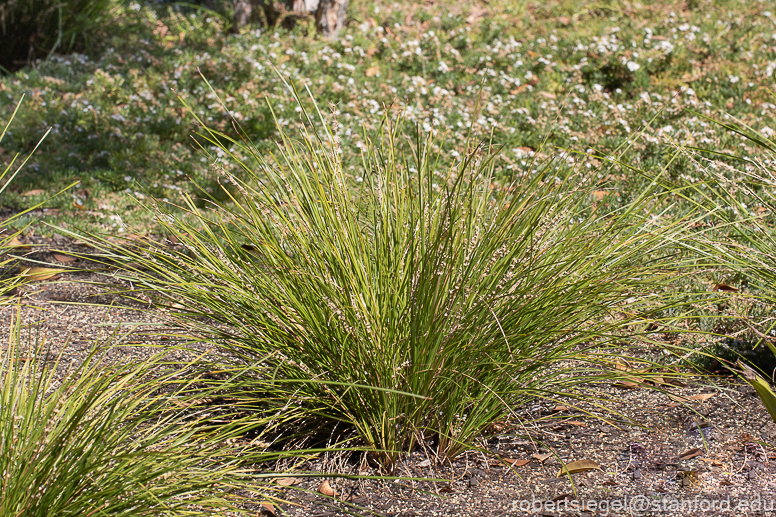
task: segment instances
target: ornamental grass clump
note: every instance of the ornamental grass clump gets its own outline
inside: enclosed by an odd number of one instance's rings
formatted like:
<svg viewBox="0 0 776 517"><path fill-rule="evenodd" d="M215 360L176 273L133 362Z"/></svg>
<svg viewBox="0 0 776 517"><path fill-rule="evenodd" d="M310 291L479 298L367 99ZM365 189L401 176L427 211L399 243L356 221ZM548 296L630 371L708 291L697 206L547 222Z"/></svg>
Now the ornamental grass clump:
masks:
<svg viewBox="0 0 776 517"><path fill-rule="evenodd" d="M337 127L317 111L317 125L301 103L304 127L295 138L281 128L276 155L252 154L256 167L239 160L233 150L248 154L252 147L209 129L200 135L234 160L229 169L218 165L228 202L210 201L204 210L188 198L185 216L158 205L160 224L179 246L114 247L109 254L126 262L125 278L153 293L177 321L200 339L221 345L236 364L250 365L242 380L246 392L268 393L309 417L352 425L362 441L390 472L400 453L421 444L435 446L440 457L453 457L474 445L491 423L516 414L530 400L580 395L577 386L611 376L614 357L624 354L623 330L633 331L655 305L644 294L659 292L673 267L666 258L678 226L659 224L650 209L658 203L646 193L616 212L592 206L593 177L566 166L563 158L501 182L490 145L472 145L460 160L446 168L433 137L403 142L401 122L386 119L362 151L362 166L352 174L342 169L342 154L354 151L340 147Z"/></svg>
<svg viewBox="0 0 776 517"><path fill-rule="evenodd" d="M261 477L254 474L245 465L262 460L255 447L228 444L235 439L234 428L213 422L217 407L202 405L212 394L197 387L195 380L179 381L186 364L175 370L162 354L130 365L107 360L109 349L91 353L84 362L68 370L58 360L52 361L43 345L23 345L18 318L12 327L10 343L0 354L0 516L156 516L245 514L238 492L253 498L262 491ZM221 411L221 419L229 419L230 411ZM265 458L278 457L268 453Z"/></svg>

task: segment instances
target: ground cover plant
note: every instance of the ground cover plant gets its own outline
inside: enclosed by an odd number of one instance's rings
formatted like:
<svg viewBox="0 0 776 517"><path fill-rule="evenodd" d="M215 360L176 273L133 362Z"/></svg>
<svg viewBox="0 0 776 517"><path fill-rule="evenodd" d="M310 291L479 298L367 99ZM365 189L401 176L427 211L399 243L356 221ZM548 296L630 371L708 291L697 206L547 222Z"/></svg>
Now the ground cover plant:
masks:
<svg viewBox="0 0 776 517"><path fill-rule="evenodd" d="M654 174L674 153L668 140L732 150L747 144L683 108L717 116L725 109L767 133L774 104L766 92L776 65L774 17L767 2L654 2L617 8L568 0L555 2L430 3L354 2L349 9L349 22L336 40L321 40L304 22L289 30L280 26L235 36L228 33L221 6L218 14L167 3L132 3L122 11L121 22L132 30L108 39L99 53L60 55L0 79L0 110L9 111L22 92L28 94L30 108L5 143L4 161L13 151L27 149L51 126L51 152L17 181L6 203L24 207L23 193L40 188L49 192L78 178L82 187L56 201L51 220L121 231L121 223L148 223L136 203L124 199L123 191L177 200L181 189L190 189L187 176L218 193L216 178L189 143L193 120L184 118L176 93L197 101L197 114L207 123L234 135L230 120L234 115L260 149L269 150L277 134L265 100L271 100L283 128L296 123L295 105L270 67L277 66L285 78L307 84L322 104L335 103L343 149L364 145L360 127L371 124L385 105L405 109L408 121L449 133L442 145L449 157L461 150L470 123L478 135L494 131L495 141L506 146L500 158L506 171L525 169L545 136L553 146L608 155L633 136L629 163ZM624 197L643 188L638 177L614 169ZM683 157L670 163L671 175L697 179ZM200 69L229 107L227 114L200 80ZM596 159L569 156L589 167L599 167ZM355 161L343 164L351 171L360 165ZM635 136L651 120L651 129Z"/></svg>
<svg viewBox="0 0 776 517"><path fill-rule="evenodd" d="M297 400L304 415L350 425L389 472L402 452L432 443L439 457L453 458L472 445L492 423L514 414L515 409L537 398L581 396L575 387L617 375L613 357L622 355L628 337L654 312L671 302L644 296L674 279L678 263L671 250L686 221L668 224L653 215L662 200L648 191L623 208L590 210L589 199L595 186L588 173L556 159L497 187L492 149L485 141L468 145L455 165L439 169L443 159L430 136L404 142L401 120L384 119L379 130L367 139L358 180L347 173L335 119L327 121L314 106L315 124L300 101L306 129L296 139L280 128L281 143L273 160L249 146L209 129L200 136L218 146L242 169L238 176L226 163L220 169L228 203L212 199L202 210L189 198L183 215L154 203L158 222L179 246L177 250L152 242L136 250L131 246L107 248L109 258L125 262L126 272L119 275L170 311L174 321L202 340L224 348L240 363L256 365L243 379L247 389L272 393L285 405ZM239 154L228 149L244 144ZM246 152L253 161L238 160Z"/></svg>

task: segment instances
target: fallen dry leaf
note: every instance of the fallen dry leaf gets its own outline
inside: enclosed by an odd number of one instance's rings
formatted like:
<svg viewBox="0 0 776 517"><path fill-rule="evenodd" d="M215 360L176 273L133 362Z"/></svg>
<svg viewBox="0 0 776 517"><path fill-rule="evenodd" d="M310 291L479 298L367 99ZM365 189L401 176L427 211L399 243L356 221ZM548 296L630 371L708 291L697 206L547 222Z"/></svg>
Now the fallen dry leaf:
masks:
<svg viewBox="0 0 776 517"><path fill-rule="evenodd" d="M552 456L554 456L553 455L549 453L547 454L533 454L532 457L533 458L541 463L542 463Z"/></svg>
<svg viewBox="0 0 776 517"><path fill-rule="evenodd" d="M431 465L431 461L430 459L426 459L421 462L417 464L417 467L426 468L424 467L428 467Z"/></svg>
<svg viewBox="0 0 776 517"><path fill-rule="evenodd" d="M554 411L565 411L570 409L570 407L561 405L557 405L551 410Z"/></svg>
<svg viewBox="0 0 776 517"><path fill-rule="evenodd" d="M687 397L690 400L705 401L713 397L718 393L714 392L710 393L698 394Z"/></svg>
<svg viewBox="0 0 776 517"><path fill-rule="evenodd" d="M76 257L69 256L55 253L54 255L53 253L53 258L57 261L63 263L70 263L74 262L78 260Z"/></svg>
<svg viewBox="0 0 776 517"><path fill-rule="evenodd" d="M624 389L636 389L640 387L641 386L637 383L629 381L619 381L612 383L612 386L617 388Z"/></svg>
<svg viewBox="0 0 776 517"><path fill-rule="evenodd" d="M719 283L721 284L715 284L712 290L712 291L717 292L717 291L730 292L737 292L740 290L739 289L728 285L723 283Z"/></svg>
<svg viewBox="0 0 776 517"><path fill-rule="evenodd" d="M291 486L296 484L302 481L302 478L288 477L281 477L275 479L275 483L282 486Z"/></svg>
<svg viewBox="0 0 776 517"><path fill-rule="evenodd" d="M469 16L465 19L466 23L471 25L476 23L482 18L488 14L487 10L483 9L476 5L472 5L470 11Z"/></svg>
<svg viewBox="0 0 776 517"><path fill-rule="evenodd" d="M694 448L679 454L679 458L683 460L691 459L702 455L703 451L699 448Z"/></svg>
<svg viewBox="0 0 776 517"><path fill-rule="evenodd" d="M558 22L563 25L566 26L570 25L572 22L571 18L563 16L557 18Z"/></svg>
<svg viewBox="0 0 776 517"><path fill-rule="evenodd" d="M26 244L22 243L18 236L14 236L6 245L7 248L28 249L30 248L30 246Z"/></svg>
<svg viewBox="0 0 776 517"><path fill-rule="evenodd" d="M371 77L378 76L380 72L380 67L378 66L373 66L368 68L367 68L365 72L366 77Z"/></svg>
<svg viewBox="0 0 776 517"><path fill-rule="evenodd" d="M568 474L573 474L587 471L591 470L600 469L600 466L596 463L590 460L578 460L565 465L561 468L557 475L558 478Z"/></svg>
<svg viewBox="0 0 776 517"><path fill-rule="evenodd" d="M259 516L260 515L268 515L273 516L273 517L277 515L273 504L267 501L265 501L261 503L261 508Z"/></svg>
<svg viewBox="0 0 776 517"><path fill-rule="evenodd" d="M618 483L614 480L612 479L608 479L601 484L604 486L618 486Z"/></svg>
<svg viewBox="0 0 776 517"><path fill-rule="evenodd" d="M709 458L701 458L701 462L702 461L709 463L713 466L720 467L723 465L721 461Z"/></svg>
<svg viewBox="0 0 776 517"><path fill-rule="evenodd" d="M505 463L510 465L514 467L518 467L523 466L531 462L529 461L531 460L517 459L512 459L504 458L503 460Z"/></svg>
<svg viewBox="0 0 776 517"><path fill-rule="evenodd" d="M45 190L41 189L33 189L29 191L28 191L23 194L24 197L40 195L45 194Z"/></svg>
<svg viewBox="0 0 776 517"><path fill-rule="evenodd" d="M549 99L555 99L558 97L554 94L549 92L541 91L542 92L538 92L537 95Z"/></svg>
<svg viewBox="0 0 776 517"><path fill-rule="evenodd" d="M22 274L22 276L27 277L33 281L42 281L52 279L58 275L67 271L68 270L50 268L40 267L33 267L25 270Z"/></svg>
<svg viewBox="0 0 776 517"><path fill-rule="evenodd" d="M328 481L329 480L325 480L318 486L318 492L326 496L332 497L336 497L336 493Z"/></svg>
<svg viewBox="0 0 776 517"><path fill-rule="evenodd" d="M718 393L714 392L712 393L705 393L687 396L684 396L668 394L668 397L678 402L701 401L705 401L715 396Z"/></svg>

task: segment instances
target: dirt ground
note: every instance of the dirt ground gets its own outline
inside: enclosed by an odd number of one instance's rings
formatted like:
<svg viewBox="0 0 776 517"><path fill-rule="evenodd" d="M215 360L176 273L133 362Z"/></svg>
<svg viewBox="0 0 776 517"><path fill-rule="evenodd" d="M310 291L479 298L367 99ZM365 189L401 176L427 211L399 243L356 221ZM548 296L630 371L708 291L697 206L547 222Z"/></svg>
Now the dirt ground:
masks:
<svg viewBox="0 0 776 517"><path fill-rule="evenodd" d="M646 388L625 389L607 385L603 390L618 401L611 409L621 413L624 419L598 412L598 419L570 406L542 403L521 410L520 418L504 424L498 436L483 444L483 450L462 455L453 462L437 463L430 451L413 452L401 461L395 475L410 478L433 478L437 481L348 479L323 475L369 476L379 474L363 457L326 455L298 466L296 471L319 472L321 476L305 477L291 473L278 473L278 487L287 501L259 511L259 515L334 516L356 513L391 516L471 516L714 515L776 515L776 451L764 444L776 444L776 425L772 422L752 388L731 377L693 378L683 380L684 386L671 386L670 395ZM95 271L81 271L24 288L21 314L31 340L45 336L52 355L62 352L63 364L80 360L94 344L112 339L127 345L117 352L132 357L150 353L147 344L164 347L165 342L145 336L160 321L147 305L135 304L128 308L123 300L88 282L101 279ZM560 465L583 460L592 469L559 476ZM58 262L52 252L43 250L35 258L59 266L81 267L83 262ZM16 308L10 305L0 310L0 322L6 331ZM325 480L335 496L323 496Z"/></svg>

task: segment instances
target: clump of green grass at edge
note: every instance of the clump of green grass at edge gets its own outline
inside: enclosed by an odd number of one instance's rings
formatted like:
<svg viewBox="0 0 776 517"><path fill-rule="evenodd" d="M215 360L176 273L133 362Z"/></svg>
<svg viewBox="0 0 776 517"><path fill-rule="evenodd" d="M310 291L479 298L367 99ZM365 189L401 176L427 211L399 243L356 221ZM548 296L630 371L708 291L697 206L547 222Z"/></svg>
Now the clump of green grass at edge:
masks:
<svg viewBox="0 0 776 517"><path fill-rule="evenodd" d="M153 294L177 321L200 339L224 347L235 364L250 365L242 379L246 392L268 393L310 417L351 425L389 473L403 452L432 442L441 458L452 458L475 445L491 423L514 416L531 400L576 397L595 400L580 387L618 375L612 364L627 351L626 336L638 334L640 325L667 303L653 294L673 279L678 266L671 250L684 225L652 217L661 200L649 191L617 211L591 208L592 177L566 166L561 156L496 188L491 146L471 144L456 164L441 170L445 157L433 152L432 136L405 143L399 140L401 120L384 119L362 153L361 184L342 172L342 154L335 122L329 123L314 103L310 112L297 95L304 129L294 138L281 128L276 155L261 155L245 140L239 142L204 126L201 136L224 151L240 171L238 176L221 167L227 201L199 209L192 198L174 211L154 203L160 225L180 246L114 246L108 253L126 263L124 277ZM257 167L239 161L228 149L233 144L254 157Z"/></svg>
<svg viewBox="0 0 776 517"><path fill-rule="evenodd" d="M746 124L735 121L724 122L698 114L705 119L741 136L763 152L763 156L749 157L738 157L725 153L695 148L688 149L698 154L698 166L706 172L708 189L693 188L688 198L699 205L711 224L709 229L686 241L707 267L721 268L733 272L748 282L746 292L716 293L721 297L737 299L740 303L732 304L737 310L735 316L748 327L748 333L755 343L754 348L766 347L776 356L776 342L773 309L776 305L776 232L773 225L776 212L776 169L773 165L776 154L776 144ZM739 358L736 363L738 371L727 361L729 368L743 377L757 392L773 420L776 422L776 395L768 381ZM734 181L722 173L730 168L720 161L714 164L716 158L739 160L746 165L738 173ZM765 372L772 382L776 372Z"/></svg>
<svg viewBox="0 0 776 517"><path fill-rule="evenodd" d="M66 373L57 373L59 362L48 363L44 346L23 346L18 319L11 331L11 345L0 354L0 472L0 514L26 517L56 515L164 516L247 514L239 505L248 493L272 492L262 487L261 478L245 467L246 458L258 458L256 447L227 445L235 436L235 430L213 424L204 412L214 410L200 406L190 394L196 382L181 383L178 379L181 370L172 367L163 353L139 363L119 364L108 360L106 351L94 352L83 362Z"/></svg>
<svg viewBox="0 0 776 517"><path fill-rule="evenodd" d="M108 360L111 344L98 344L84 361L68 371L57 358L51 362L45 343L23 343L21 321L17 314L11 325L9 342L0 355L0 515L27 517L57 515L153 516L246 514L240 504L247 497L273 497L260 472L250 467L288 455L265 450L265 443L235 442L246 433L246 426L225 424L234 416L235 406L221 407L218 395L200 381L195 364L169 362L167 354L156 354L144 361L121 364ZM4 234L0 242L1 268L11 267L16 260L12 240L21 230ZM2 276L0 292L4 294L29 282L31 278L20 274ZM40 205L36 205L1 222L4 229L19 217ZM0 194L30 158L31 153L9 176ZM15 302L12 296L2 296L0 304L7 306ZM1 180L12 170L18 155L0 175ZM0 143L11 123L11 118L0 136ZM222 381L221 389L230 383Z"/></svg>

